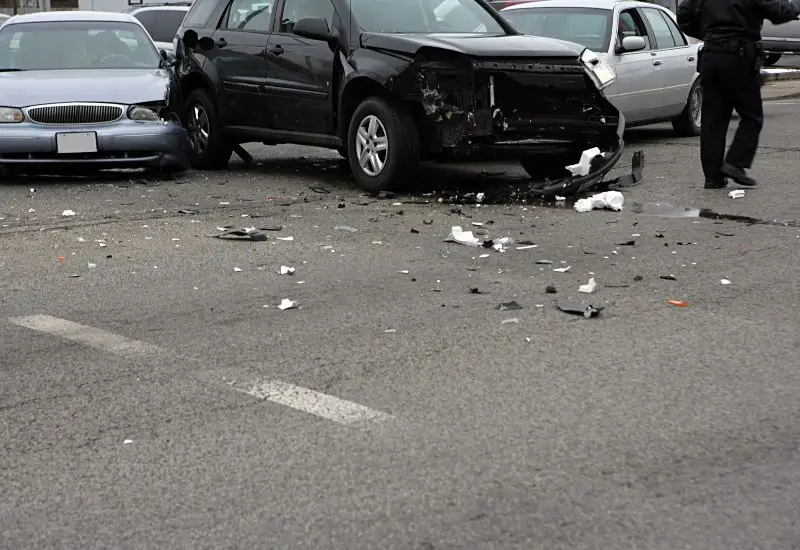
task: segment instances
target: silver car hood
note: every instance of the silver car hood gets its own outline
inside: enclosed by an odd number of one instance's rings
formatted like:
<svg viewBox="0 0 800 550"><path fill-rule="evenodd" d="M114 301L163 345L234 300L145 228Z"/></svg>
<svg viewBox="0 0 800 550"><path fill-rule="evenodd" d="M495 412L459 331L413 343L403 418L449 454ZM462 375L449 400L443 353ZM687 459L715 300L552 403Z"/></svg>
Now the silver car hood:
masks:
<svg viewBox="0 0 800 550"><path fill-rule="evenodd" d="M84 102L94 102L128 104L152 102L165 100L168 96L170 81L169 72L161 69L90 69L86 70L60 70L0 72L0 102L1 106L24 107L53 103Z"/></svg>

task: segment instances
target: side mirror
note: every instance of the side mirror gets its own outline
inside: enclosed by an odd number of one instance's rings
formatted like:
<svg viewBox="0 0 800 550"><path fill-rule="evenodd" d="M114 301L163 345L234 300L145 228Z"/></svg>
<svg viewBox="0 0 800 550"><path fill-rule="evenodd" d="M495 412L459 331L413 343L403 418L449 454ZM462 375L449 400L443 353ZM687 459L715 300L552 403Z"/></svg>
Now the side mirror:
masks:
<svg viewBox="0 0 800 550"><path fill-rule="evenodd" d="M160 51L160 55L164 63L168 67L173 67L176 63L176 56L173 54L162 49Z"/></svg>
<svg viewBox="0 0 800 550"><path fill-rule="evenodd" d="M302 18L296 22L292 32L299 36L311 39L327 41L332 38L332 34L327 22L324 18L310 17Z"/></svg>
<svg viewBox="0 0 800 550"><path fill-rule="evenodd" d="M621 42L620 53L625 52L633 52L642 50L647 46L646 41L644 37L638 36L629 36L623 38Z"/></svg>
<svg viewBox="0 0 800 550"><path fill-rule="evenodd" d="M186 48L195 48L199 43L199 37L196 31L190 29L186 31L183 35L183 43Z"/></svg>

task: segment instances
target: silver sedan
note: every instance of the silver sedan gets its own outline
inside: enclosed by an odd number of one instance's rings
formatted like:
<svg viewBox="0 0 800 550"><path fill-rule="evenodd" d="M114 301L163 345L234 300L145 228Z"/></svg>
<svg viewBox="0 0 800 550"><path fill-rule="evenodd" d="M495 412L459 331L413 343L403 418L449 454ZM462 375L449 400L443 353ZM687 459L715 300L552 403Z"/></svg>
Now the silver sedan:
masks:
<svg viewBox="0 0 800 550"><path fill-rule="evenodd" d="M0 167L22 171L62 170L67 168L96 169L127 168L149 168L164 171L180 171L188 168L188 138L175 113L180 112L178 91L170 64L160 56L149 36L137 20L126 14L64 11L32 14L12 17L0 27Z"/></svg>
<svg viewBox="0 0 800 550"><path fill-rule="evenodd" d="M699 43L688 38L680 32L672 14L667 8L648 2L605 0L544 0L511 6L500 12L522 33L561 39L579 44L594 51L616 71L617 82L605 91L606 97L624 114L627 127L670 121L678 135L692 136L700 134L702 93L697 66Z"/></svg>

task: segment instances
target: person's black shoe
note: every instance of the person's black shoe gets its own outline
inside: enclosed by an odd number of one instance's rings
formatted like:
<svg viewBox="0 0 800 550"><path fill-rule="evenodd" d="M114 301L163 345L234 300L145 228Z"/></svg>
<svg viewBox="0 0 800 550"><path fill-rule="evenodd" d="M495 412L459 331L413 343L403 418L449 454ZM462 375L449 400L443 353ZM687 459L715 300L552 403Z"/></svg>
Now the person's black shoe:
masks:
<svg viewBox="0 0 800 550"><path fill-rule="evenodd" d="M725 162L721 168L721 172L738 184L747 187L753 187L757 185L757 181L753 178L747 175L744 169L738 168Z"/></svg>
<svg viewBox="0 0 800 550"><path fill-rule="evenodd" d="M720 189L724 188L728 185L728 181L726 177L721 177L711 180L706 180L704 187L706 189Z"/></svg>

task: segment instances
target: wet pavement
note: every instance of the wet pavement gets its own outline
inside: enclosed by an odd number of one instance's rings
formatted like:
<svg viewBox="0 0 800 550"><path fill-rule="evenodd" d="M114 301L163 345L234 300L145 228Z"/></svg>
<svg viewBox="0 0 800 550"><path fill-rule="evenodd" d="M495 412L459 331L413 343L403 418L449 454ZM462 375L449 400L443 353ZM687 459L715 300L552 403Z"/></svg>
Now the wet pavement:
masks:
<svg viewBox="0 0 800 550"><path fill-rule="evenodd" d="M764 183L738 199L702 188L697 139L673 138L668 124L632 131L617 176L628 172L634 150L645 152L644 183L626 191L623 211L574 212L570 204L492 203L492 194L526 182L522 170L513 164L426 166L411 183L412 193L379 199L355 190L342 160L333 152L297 147L249 147L257 162L249 168L237 159L225 173L194 173L170 179L127 174L92 179L24 178L0 185L0 427L0 524L7 547L51 547L488 548L790 548L798 542L800 371L797 357L798 173L800 165L795 124L800 102L780 101L769 105L761 152L752 173ZM454 225L472 233L479 246L446 242ZM263 238L215 239L226 229L258 229ZM482 205L463 198L469 192L487 194ZM597 283L592 293L578 291L592 279Z"/></svg>

